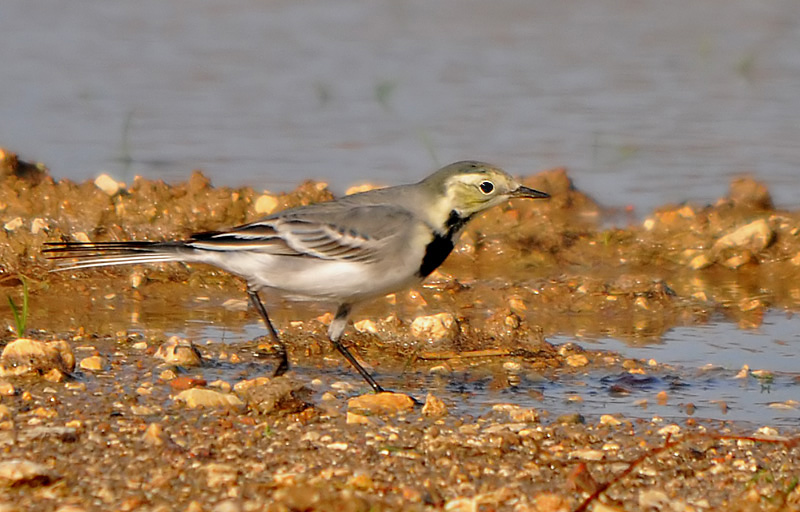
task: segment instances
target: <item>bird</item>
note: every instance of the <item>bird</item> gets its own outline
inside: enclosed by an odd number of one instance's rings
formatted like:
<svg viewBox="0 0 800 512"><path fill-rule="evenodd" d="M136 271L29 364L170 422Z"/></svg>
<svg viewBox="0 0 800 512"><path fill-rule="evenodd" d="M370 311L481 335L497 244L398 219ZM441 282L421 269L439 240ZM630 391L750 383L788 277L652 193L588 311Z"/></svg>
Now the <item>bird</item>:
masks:
<svg viewBox="0 0 800 512"><path fill-rule="evenodd" d="M464 160L444 166L417 183L370 190L328 201L301 206L274 213L262 219L228 229L196 233L183 240L154 241L48 242L44 251L50 259L62 260L55 270L70 270L119 265L165 262L206 263L240 277L246 282L249 301L263 320L278 361L273 375L278 376L289 370L287 351L261 299L260 291L272 291L289 300L310 300L335 304L336 311L327 333L331 343L377 394L386 391L356 359L341 340L354 306L419 284L446 260L468 222L479 213L514 198L548 199L549 194L522 185L502 169L480 161Z"/></svg>

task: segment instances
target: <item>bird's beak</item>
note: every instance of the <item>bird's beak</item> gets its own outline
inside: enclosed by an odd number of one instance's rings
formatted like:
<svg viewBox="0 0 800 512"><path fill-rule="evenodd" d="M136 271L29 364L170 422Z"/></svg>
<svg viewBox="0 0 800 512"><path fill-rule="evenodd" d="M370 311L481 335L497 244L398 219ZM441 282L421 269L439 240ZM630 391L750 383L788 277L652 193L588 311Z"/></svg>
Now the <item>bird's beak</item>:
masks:
<svg viewBox="0 0 800 512"><path fill-rule="evenodd" d="M510 194L510 198L541 198L543 199L551 197L549 194L524 186L520 186Z"/></svg>

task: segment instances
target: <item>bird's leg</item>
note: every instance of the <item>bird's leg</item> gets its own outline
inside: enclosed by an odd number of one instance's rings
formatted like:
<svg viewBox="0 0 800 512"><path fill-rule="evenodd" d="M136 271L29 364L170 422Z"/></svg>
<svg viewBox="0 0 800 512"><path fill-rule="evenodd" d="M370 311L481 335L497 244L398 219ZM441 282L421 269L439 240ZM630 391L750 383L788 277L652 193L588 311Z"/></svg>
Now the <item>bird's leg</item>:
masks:
<svg viewBox="0 0 800 512"><path fill-rule="evenodd" d="M266 309L256 291L248 289L248 296L252 305L256 308L264 322L269 334L273 347L276 351L278 359L278 364L272 376L280 376L287 372L289 368L289 364L285 345L280 339L275 328L271 322Z"/></svg>
<svg viewBox="0 0 800 512"><path fill-rule="evenodd" d="M341 344L340 339L346 327L351 307L349 304L342 304L337 311L334 320L331 322L328 333L330 340L334 346L367 382L377 394L385 391L375 380L358 362L348 349Z"/></svg>

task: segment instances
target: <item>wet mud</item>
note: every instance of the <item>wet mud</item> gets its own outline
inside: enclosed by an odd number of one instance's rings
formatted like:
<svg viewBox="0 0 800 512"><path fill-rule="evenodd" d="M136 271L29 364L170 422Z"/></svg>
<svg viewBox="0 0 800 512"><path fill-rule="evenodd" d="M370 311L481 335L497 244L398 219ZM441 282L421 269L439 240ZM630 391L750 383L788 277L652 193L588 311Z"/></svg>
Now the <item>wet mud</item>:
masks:
<svg viewBox="0 0 800 512"><path fill-rule="evenodd" d="M388 296L358 310L344 340L395 395L375 397L337 355L324 334L331 317L325 304L291 304L270 296L267 302L289 347L293 370L286 377L270 378L274 363L270 345L251 330L258 316L248 309L241 281L208 266L171 264L57 272L41 252L45 241L167 239L248 222L280 209L333 198L325 183L306 182L287 194L215 187L199 171L176 185L139 179L125 185L105 176L84 184L52 179L43 165L23 162L6 150L0 156L0 289L20 306L24 281L29 293L26 333L17 333L11 306L4 300L0 306L6 327L0 340L0 510L357 510L800 510L800 429L694 419L687 403L685 417L558 414L544 408L534 387L519 395L520 382L554 381L595 371L615 376L610 392L624 393L666 373L659 361L631 359L580 344L580 340L611 336L632 344L657 343L669 329L703 324L720 315L745 329L758 328L768 310L794 314L800 307L800 212L776 210L766 188L751 177L733 180L728 193L712 205L666 205L642 218L603 206L575 187L564 168L535 173L523 183L553 195L548 202L513 202L483 214L469 225L454 253L421 287ZM457 398L475 386L493 389L501 398L479 410L464 409ZM237 342L204 338L197 324L223 326ZM552 344L553 336L570 337L574 343ZM780 377L799 387L798 374Z"/></svg>

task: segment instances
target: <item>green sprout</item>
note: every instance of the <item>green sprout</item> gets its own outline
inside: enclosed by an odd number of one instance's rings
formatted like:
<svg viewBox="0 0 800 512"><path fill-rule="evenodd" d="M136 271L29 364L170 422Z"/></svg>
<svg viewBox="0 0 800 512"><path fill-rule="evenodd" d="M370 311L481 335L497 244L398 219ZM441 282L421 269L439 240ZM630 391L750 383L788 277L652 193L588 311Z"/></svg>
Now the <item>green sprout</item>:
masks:
<svg viewBox="0 0 800 512"><path fill-rule="evenodd" d="M29 296L27 282L25 278L21 278L23 289L23 299L21 311L20 310L10 295L7 296L9 304L11 308L15 323L16 329L16 334L19 338L23 337L26 329L29 308L28 307L29 302L28 300Z"/></svg>

